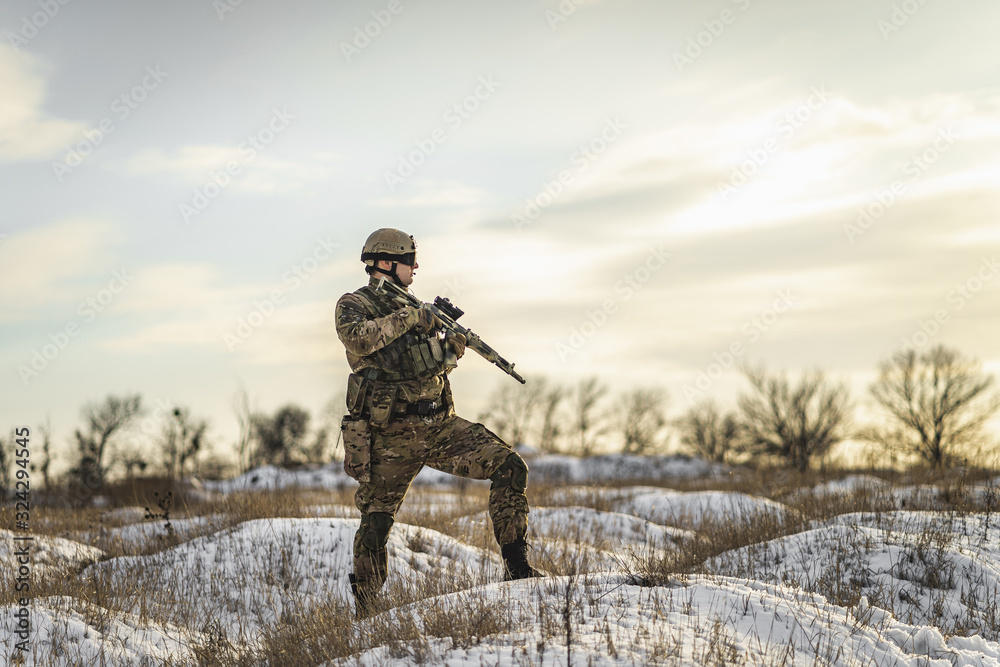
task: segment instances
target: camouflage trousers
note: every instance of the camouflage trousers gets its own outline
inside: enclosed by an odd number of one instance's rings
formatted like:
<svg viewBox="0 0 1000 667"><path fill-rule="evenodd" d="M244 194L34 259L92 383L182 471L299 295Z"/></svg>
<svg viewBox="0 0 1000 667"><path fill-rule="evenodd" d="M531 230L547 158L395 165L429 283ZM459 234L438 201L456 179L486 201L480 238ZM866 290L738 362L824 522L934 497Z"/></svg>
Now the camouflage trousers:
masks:
<svg viewBox="0 0 1000 667"><path fill-rule="evenodd" d="M370 481L361 483L355 495L355 502L362 515L362 522L354 541L354 573L359 589L371 596L382 588L387 576L387 550L385 544L392 521L411 482L424 465L465 478L487 479L496 472L513 453L512 448L482 424L470 422L448 411L427 420L415 415L399 419L382 429L372 428ZM494 484L490 491L489 510L498 544L505 545L524 537L526 533L528 506L526 494L510 485L500 486Z"/></svg>

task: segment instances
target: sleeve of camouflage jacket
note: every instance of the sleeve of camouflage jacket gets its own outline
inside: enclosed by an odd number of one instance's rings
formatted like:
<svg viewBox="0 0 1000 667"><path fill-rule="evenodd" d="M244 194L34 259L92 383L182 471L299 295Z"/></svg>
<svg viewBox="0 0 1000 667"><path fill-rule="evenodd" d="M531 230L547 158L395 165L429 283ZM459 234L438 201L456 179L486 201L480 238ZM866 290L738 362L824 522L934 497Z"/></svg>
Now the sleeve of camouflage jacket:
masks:
<svg viewBox="0 0 1000 667"><path fill-rule="evenodd" d="M336 329L340 339L348 351L358 356L367 356L387 345L408 331L417 322L418 314L414 308L404 307L384 317L370 318L362 302L352 294L345 294L338 302L336 309Z"/></svg>

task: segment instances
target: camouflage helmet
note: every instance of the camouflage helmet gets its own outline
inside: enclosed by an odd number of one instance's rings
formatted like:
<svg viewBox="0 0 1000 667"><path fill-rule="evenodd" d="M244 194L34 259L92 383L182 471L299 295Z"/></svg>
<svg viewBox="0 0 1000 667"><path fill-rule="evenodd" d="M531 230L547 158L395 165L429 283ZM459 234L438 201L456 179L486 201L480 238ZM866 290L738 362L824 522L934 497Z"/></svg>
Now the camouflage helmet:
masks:
<svg viewBox="0 0 1000 667"><path fill-rule="evenodd" d="M361 259L366 265L366 271L370 274L374 269L377 261L382 260L413 266L416 261L416 246L413 237L399 230L391 228L383 228L375 231L369 235L362 249Z"/></svg>

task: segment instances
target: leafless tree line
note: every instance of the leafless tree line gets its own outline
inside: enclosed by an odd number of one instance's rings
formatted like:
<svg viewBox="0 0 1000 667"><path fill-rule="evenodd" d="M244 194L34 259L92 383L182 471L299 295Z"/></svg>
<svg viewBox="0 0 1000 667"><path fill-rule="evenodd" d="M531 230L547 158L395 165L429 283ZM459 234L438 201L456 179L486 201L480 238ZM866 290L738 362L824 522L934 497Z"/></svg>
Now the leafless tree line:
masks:
<svg viewBox="0 0 1000 667"><path fill-rule="evenodd" d="M595 376L565 386L542 377L530 378L524 386L505 382L492 394L481 420L511 444L530 444L542 451L588 456L601 451L647 454L667 451L675 445L708 461L774 463L802 471L827 456L835 445L847 439L869 443L873 450L896 460L940 467L980 459L997 448L985 426L1000 408L1000 394L979 363L941 345L923 351L903 350L880 363L877 379L868 387L871 403L882 418L878 424L854 425L854 406L848 388L813 369L793 381L784 373L767 371L762 365L741 369L747 385L733 409L724 410L711 400L698 403L677 417L668 417L669 395L657 387L631 388L615 394ZM152 471L175 479L190 474L219 477L231 468L224 458L210 454L210 423L179 404L159 416L155 433L138 434L134 425L147 412L140 395L132 394L86 404L81 412L82 425L73 431L74 465L62 481L90 491L102 488L110 475ZM241 389L233 404L240 430L236 446L239 471L266 464L286 466L327 462L336 452L331 434L343 411L342 400L332 399L313 428L309 411L290 403L269 414L252 408L245 390ZM51 424L39 426L43 452L31 463L50 487ZM0 438L0 489L9 488L14 437Z"/></svg>
<svg viewBox="0 0 1000 667"><path fill-rule="evenodd" d="M985 427L1000 406L1000 393L994 390L994 378L984 373L979 363L963 357L958 351L938 345L921 353L911 350L898 352L880 364L878 377L869 388L869 396L882 421L875 425L854 425L854 405L847 385L830 380L821 370L808 371L794 381L782 372L768 372L763 365L741 368L747 387L732 410L723 410L711 399L697 404L678 417L667 418L668 394L657 387L625 390L609 401L609 388L594 377L566 386L554 384L543 377L530 379L523 387L504 383L491 397L489 409L479 417L509 442L531 444L542 451L590 455L599 449L641 454L666 451L675 437L682 449L712 462L756 462L782 465L802 471L827 456L835 445L848 439L868 444L873 450L900 462L916 462L938 468L964 460L975 460L995 448Z"/></svg>
<svg viewBox="0 0 1000 667"><path fill-rule="evenodd" d="M32 469L41 475L39 488L48 489L60 485L74 498L84 501L103 488L111 477L130 478L138 472L179 479L187 475L219 477L232 471L233 466L226 458L213 451L209 420L193 415L190 408L180 405L156 409L154 418L142 419L150 413L139 394L108 395L103 401L87 403L80 411L81 423L74 431L69 455L72 465L59 479L50 479L50 467L53 459L51 426L48 421L33 432ZM311 427L311 415L305 409L290 403L271 413L251 410L246 392L241 388L233 404L240 430L237 444L239 472L265 464L288 466L328 462L331 448L329 417L338 411L331 400L317 427ZM0 493L9 488L14 439L13 431L10 438L0 437Z"/></svg>

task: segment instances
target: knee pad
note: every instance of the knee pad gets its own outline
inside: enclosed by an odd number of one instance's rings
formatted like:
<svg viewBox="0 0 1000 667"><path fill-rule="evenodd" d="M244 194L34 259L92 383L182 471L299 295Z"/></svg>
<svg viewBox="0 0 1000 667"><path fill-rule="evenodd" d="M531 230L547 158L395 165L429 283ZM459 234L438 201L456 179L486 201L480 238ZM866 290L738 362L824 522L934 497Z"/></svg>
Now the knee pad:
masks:
<svg viewBox="0 0 1000 667"><path fill-rule="evenodd" d="M385 548L394 519L391 514L380 512L374 512L362 516L359 531L359 538L361 543L371 551L379 551Z"/></svg>
<svg viewBox="0 0 1000 667"><path fill-rule="evenodd" d="M528 467L520 456L516 453L512 452L504 461L501 465L490 477L494 488L510 487L516 491L521 492L526 491Z"/></svg>

